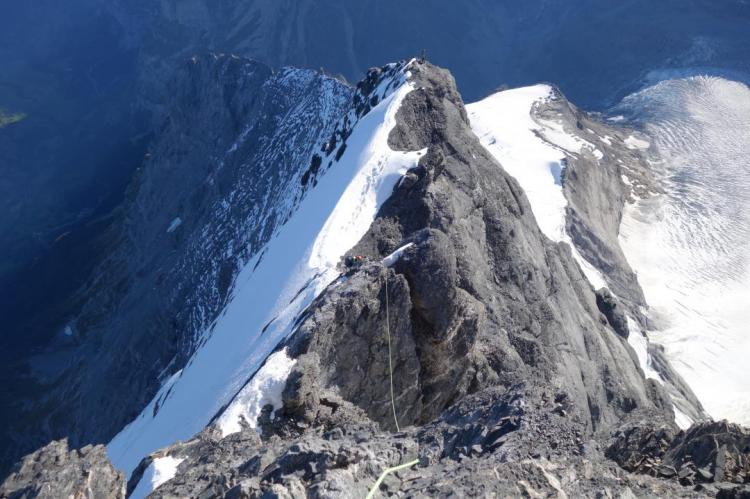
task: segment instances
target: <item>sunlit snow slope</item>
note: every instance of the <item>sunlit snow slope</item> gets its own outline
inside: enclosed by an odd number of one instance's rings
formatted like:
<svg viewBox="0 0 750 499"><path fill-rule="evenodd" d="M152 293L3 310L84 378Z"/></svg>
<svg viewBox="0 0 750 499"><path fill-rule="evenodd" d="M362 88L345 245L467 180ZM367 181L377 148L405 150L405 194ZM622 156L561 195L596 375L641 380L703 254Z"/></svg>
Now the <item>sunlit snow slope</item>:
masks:
<svg viewBox="0 0 750 499"><path fill-rule="evenodd" d="M526 194L537 222L543 233L554 242L569 242L575 257L589 281L597 289L606 286L604 279L598 271L582 257L573 245L565 227L565 210L567 203L563 191L561 178L565 162L565 152L579 153L585 146L595 155L602 154L591 144L565 133L560 124L548 121L542 122L533 119L531 113L535 104L555 98L553 90L548 84L508 90L496 93L480 101L466 106L472 129L484 147L492 154L508 173L518 181Z"/></svg>
<svg viewBox="0 0 750 499"><path fill-rule="evenodd" d="M621 229L621 243L629 261L637 272L657 330L649 333L652 340L663 345L672 364L689 384L712 417L750 424L750 245L750 89L744 84L713 77L692 77L684 79L664 81L626 98L621 105L621 111L643 125L664 161L653 167L666 193L638 202L626 210Z"/></svg>
<svg viewBox="0 0 750 499"><path fill-rule="evenodd" d="M226 434L239 429L237 418L256 415L255 406L264 397L273 402L273 394L249 393L254 390L273 389L291 366L288 362L269 367L263 374L264 382L246 382L282 339L291 332L295 319L316 296L339 275L336 268L341 256L365 234L381 205L405 171L415 166L421 152L395 152L388 147L387 139L401 101L413 89L409 82L387 87L391 81L386 79L377 91L380 102L356 124L346 142L346 153L323 175L318 177L316 186L309 191L294 214L260 253L246 265L237 278L232 297L213 327L205 333L205 340L182 371L171 378L139 416L109 443L108 452L115 466L130 473L144 456L155 450L194 435L229 403L218 423ZM398 72L394 78L403 80L405 74Z"/></svg>

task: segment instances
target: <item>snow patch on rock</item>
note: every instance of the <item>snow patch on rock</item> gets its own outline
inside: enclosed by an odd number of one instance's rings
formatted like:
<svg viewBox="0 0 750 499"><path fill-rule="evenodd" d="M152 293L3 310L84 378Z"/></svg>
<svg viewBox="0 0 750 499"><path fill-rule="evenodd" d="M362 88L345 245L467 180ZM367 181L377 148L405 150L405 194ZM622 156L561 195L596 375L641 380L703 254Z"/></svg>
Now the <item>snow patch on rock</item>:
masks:
<svg viewBox="0 0 750 499"><path fill-rule="evenodd" d="M292 359L287 355L286 348L269 356L261 369L255 374L250 382L244 387L233 401L222 414L217 423L224 437L232 433L241 431L243 419L252 428L257 428L257 420L264 406L269 404L273 406L274 412L282 406L282 393L289 374L296 363L296 359Z"/></svg>
<svg viewBox="0 0 750 499"><path fill-rule="evenodd" d="M663 380L659 373L653 369L650 357L648 353L648 339L644 332L634 320L628 316L627 320L630 333L628 337L628 342L636 354L641 368L644 373L646 379L653 379L663 385Z"/></svg>
<svg viewBox="0 0 750 499"><path fill-rule="evenodd" d="M573 154L581 154L586 150L592 153L598 159L603 159L603 154L593 144L574 135L567 133L561 123L549 120L538 120L535 122L542 126L537 127L537 131L541 134L546 141L564 151ZM552 94L547 98L554 98L554 94Z"/></svg>
<svg viewBox="0 0 750 499"><path fill-rule="evenodd" d="M175 458L171 456L165 456L154 459L144 472L138 484L129 497L129 499L144 499L158 487L175 476L179 465L184 459L182 458Z"/></svg>
<svg viewBox="0 0 750 499"><path fill-rule="evenodd" d="M409 243L402 246L384 258L381 263L385 266L388 267L395 265L402 256L404 252L415 245L414 243Z"/></svg>
<svg viewBox="0 0 750 499"><path fill-rule="evenodd" d="M624 141L625 145L630 149L639 149L644 150L650 148L650 142L638 138L630 134Z"/></svg>
<svg viewBox="0 0 750 499"><path fill-rule="evenodd" d="M171 233L175 231L182 223L182 221L180 217L175 217L170 223L166 231L167 233Z"/></svg>
<svg viewBox="0 0 750 499"><path fill-rule="evenodd" d="M694 422L692 418L691 418L681 411L675 406L673 406L675 417L675 423L679 428L683 430L687 430Z"/></svg>

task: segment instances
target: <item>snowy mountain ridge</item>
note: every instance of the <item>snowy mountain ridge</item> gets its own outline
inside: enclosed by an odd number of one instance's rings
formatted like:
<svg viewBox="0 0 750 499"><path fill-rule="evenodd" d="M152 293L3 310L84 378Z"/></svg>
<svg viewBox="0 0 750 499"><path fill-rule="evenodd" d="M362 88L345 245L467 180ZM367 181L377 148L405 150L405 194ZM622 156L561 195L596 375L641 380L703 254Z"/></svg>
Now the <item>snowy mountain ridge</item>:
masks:
<svg viewBox="0 0 750 499"><path fill-rule="evenodd" d="M88 465L108 488L117 479L128 497L364 496L383 469L417 459L418 466L389 479L381 492L408 495L560 494L593 498L603 490L623 489L657 495L694 497L690 485L702 480L729 489L750 478L747 429L708 421L699 400L645 333L652 328L642 288L620 245L619 231L628 202L658 194L642 136L577 109L555 88L545 85L502 91L465 107L450 73L418 59L370 70L354 90L314 72L290 69L278 72L229 55L191 60L188 82L134 194L136 212L160 214L155 224L128 221L142 255L163 250L160 241L171 241L173 251L208 263L171 267L201 283L190 295L189 281L179 281L192 303L192 340L155 373L134 379L165 380L150 400L130 405L141 409L107 444L108 462L96 454L84 463L56 442L27 457L3 488L64 481L71 488L78 484L60 471ZM210 168L195 176L195 188L175 204L159 190L183 173L173 165L190 144L189 161L210 157ZM207 136L181 136L199 123L210 123ZM365 255L362 265L343 267L344 255ZM238 122L234 113L255 110ZM208 295L211 308L200 308Z"/></svg>
<svg viewBox="0 0 750 499"><path fill-rule="evenodd" d="M408 64L388 66L369 92L354 94L354 106L339 123L332 135L320 148L326 153L322 169L313 172L306 183L311 185L297 206L264 247L243 268L236 279L236 285L227 304L184 369L172 376L138 418L113 439L107 450L116 466L131 471L144 456L161 447L190 437L202 429L227 403L219 422L224 434L239 430L239 416L248 416L252 426L258 414L244 402L250 396L242 387L279 342L290 333L300 314L319 293L339 275L337 267L343 254L356 243L368 228L379 208L403 173L415 166L420 152L404 153L390 151L385 141L401 101L412 88L406 80ZM279 376L277 383L286 381Z"/></svg>
<svg viewBox="0 0 750 499"><path fill-rule="evenodd" d="M481 101L467 106L473 129L484 145L513 177L517 179L529 198L538 224L546 236L556 242L564 241L570 245L576 259L592 285L597 289L607 285L602 274L580 255L566 231L565 210L567 203L562 188L562 180L566 162L566 155L586 153L592 154L599 160L603 154L591 144L566 133L557 123L551 121L541 122L535 121L533 114L534 106L556 97L555 92L549 85L539 85L496 93Z"/></svg>

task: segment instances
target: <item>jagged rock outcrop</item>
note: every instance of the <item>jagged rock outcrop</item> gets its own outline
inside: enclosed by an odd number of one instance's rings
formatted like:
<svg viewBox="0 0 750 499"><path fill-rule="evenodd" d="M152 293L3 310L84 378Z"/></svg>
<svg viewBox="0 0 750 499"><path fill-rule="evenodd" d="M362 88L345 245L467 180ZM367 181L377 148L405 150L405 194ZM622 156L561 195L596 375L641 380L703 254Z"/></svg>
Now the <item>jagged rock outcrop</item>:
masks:
<svg viewBox="0 0 750 499"><path fill-rule="evenodd" d="M417 89L406 97L389 140L393 148L404 150L428 149L413 174L415 179L399 186L384 205L368 233L353 251L378 259L410 241L417 244L394 267L409 285L410 331L419 352L420 366L419 384L425 408L419 418L407 422L425 422L439 415L446 406L470 392L495 385L512 386L522 382L565 392L573 410L591 432L607 432L632 411L655 411L671 418L668 401L658 385L643 378L624 338L602 325L595 295L565 245L552 243L540 233L521 188L483 148L470 129L464 107L450 74L425 63L409 67ZM369 336L382 336L382 323L369 331ZM372 388L387 381L372 376L369 383ZM317 327L316 336L329 334ZM367 294L367 289L357 289L358 294ZM370 414L373 406L362 407ZM368 364L359 365L366 373Z"/></svg>
<svg viewBox="0 0 750 499"><path fill-rule="evenodd" d="M277 417L261 445L255 432L248 429L221 439L218 433L209 429L192 440L162 451L184 459L177 475L154 491L152 497L214 497L237 498L264 497L364 497L383 469L417 459L419 464L387 477L380 489L382 496L411 497L478 496L497 495L503 497L706 497L705 492L696 492L674 481L625 472L613 462L605 459L598 442L585 439L580 427L568 418L552 394L538 404L524 386L517 387L488 389L465 398L446 411L436 420L421 427L411 426L398 433L384 432L353 405L322 389L327 402L322 406L336 409L319 412L313 420L304 421ZM135 487L138 478L134 474L130 487Z"/></svg>
<svg viewBox="0 0 750 499"><path fill-rule="evenodd" d="M124 499L126 490L123 473L115 469L109 461L104 447L100 445L94 446L90 445L77 450L69 450L67 439L52 442L24 458L0 486L0 497L12 499L33 498L53 499L62 498L101 498Z"/></svg>

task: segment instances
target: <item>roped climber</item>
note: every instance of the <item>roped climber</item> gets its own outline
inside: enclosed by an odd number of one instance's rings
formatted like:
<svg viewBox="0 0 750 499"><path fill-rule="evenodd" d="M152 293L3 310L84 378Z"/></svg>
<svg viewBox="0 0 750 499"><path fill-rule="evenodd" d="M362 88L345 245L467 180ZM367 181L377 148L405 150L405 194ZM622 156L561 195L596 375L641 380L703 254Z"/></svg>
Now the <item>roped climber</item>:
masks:
<svg viewBox="0 0 750 499"><path fill-rule="evenodd" d="M360 255L347 255L344 260L344 263L347 269L352 269L360 267L366 260L364 256Z"/></svg>

